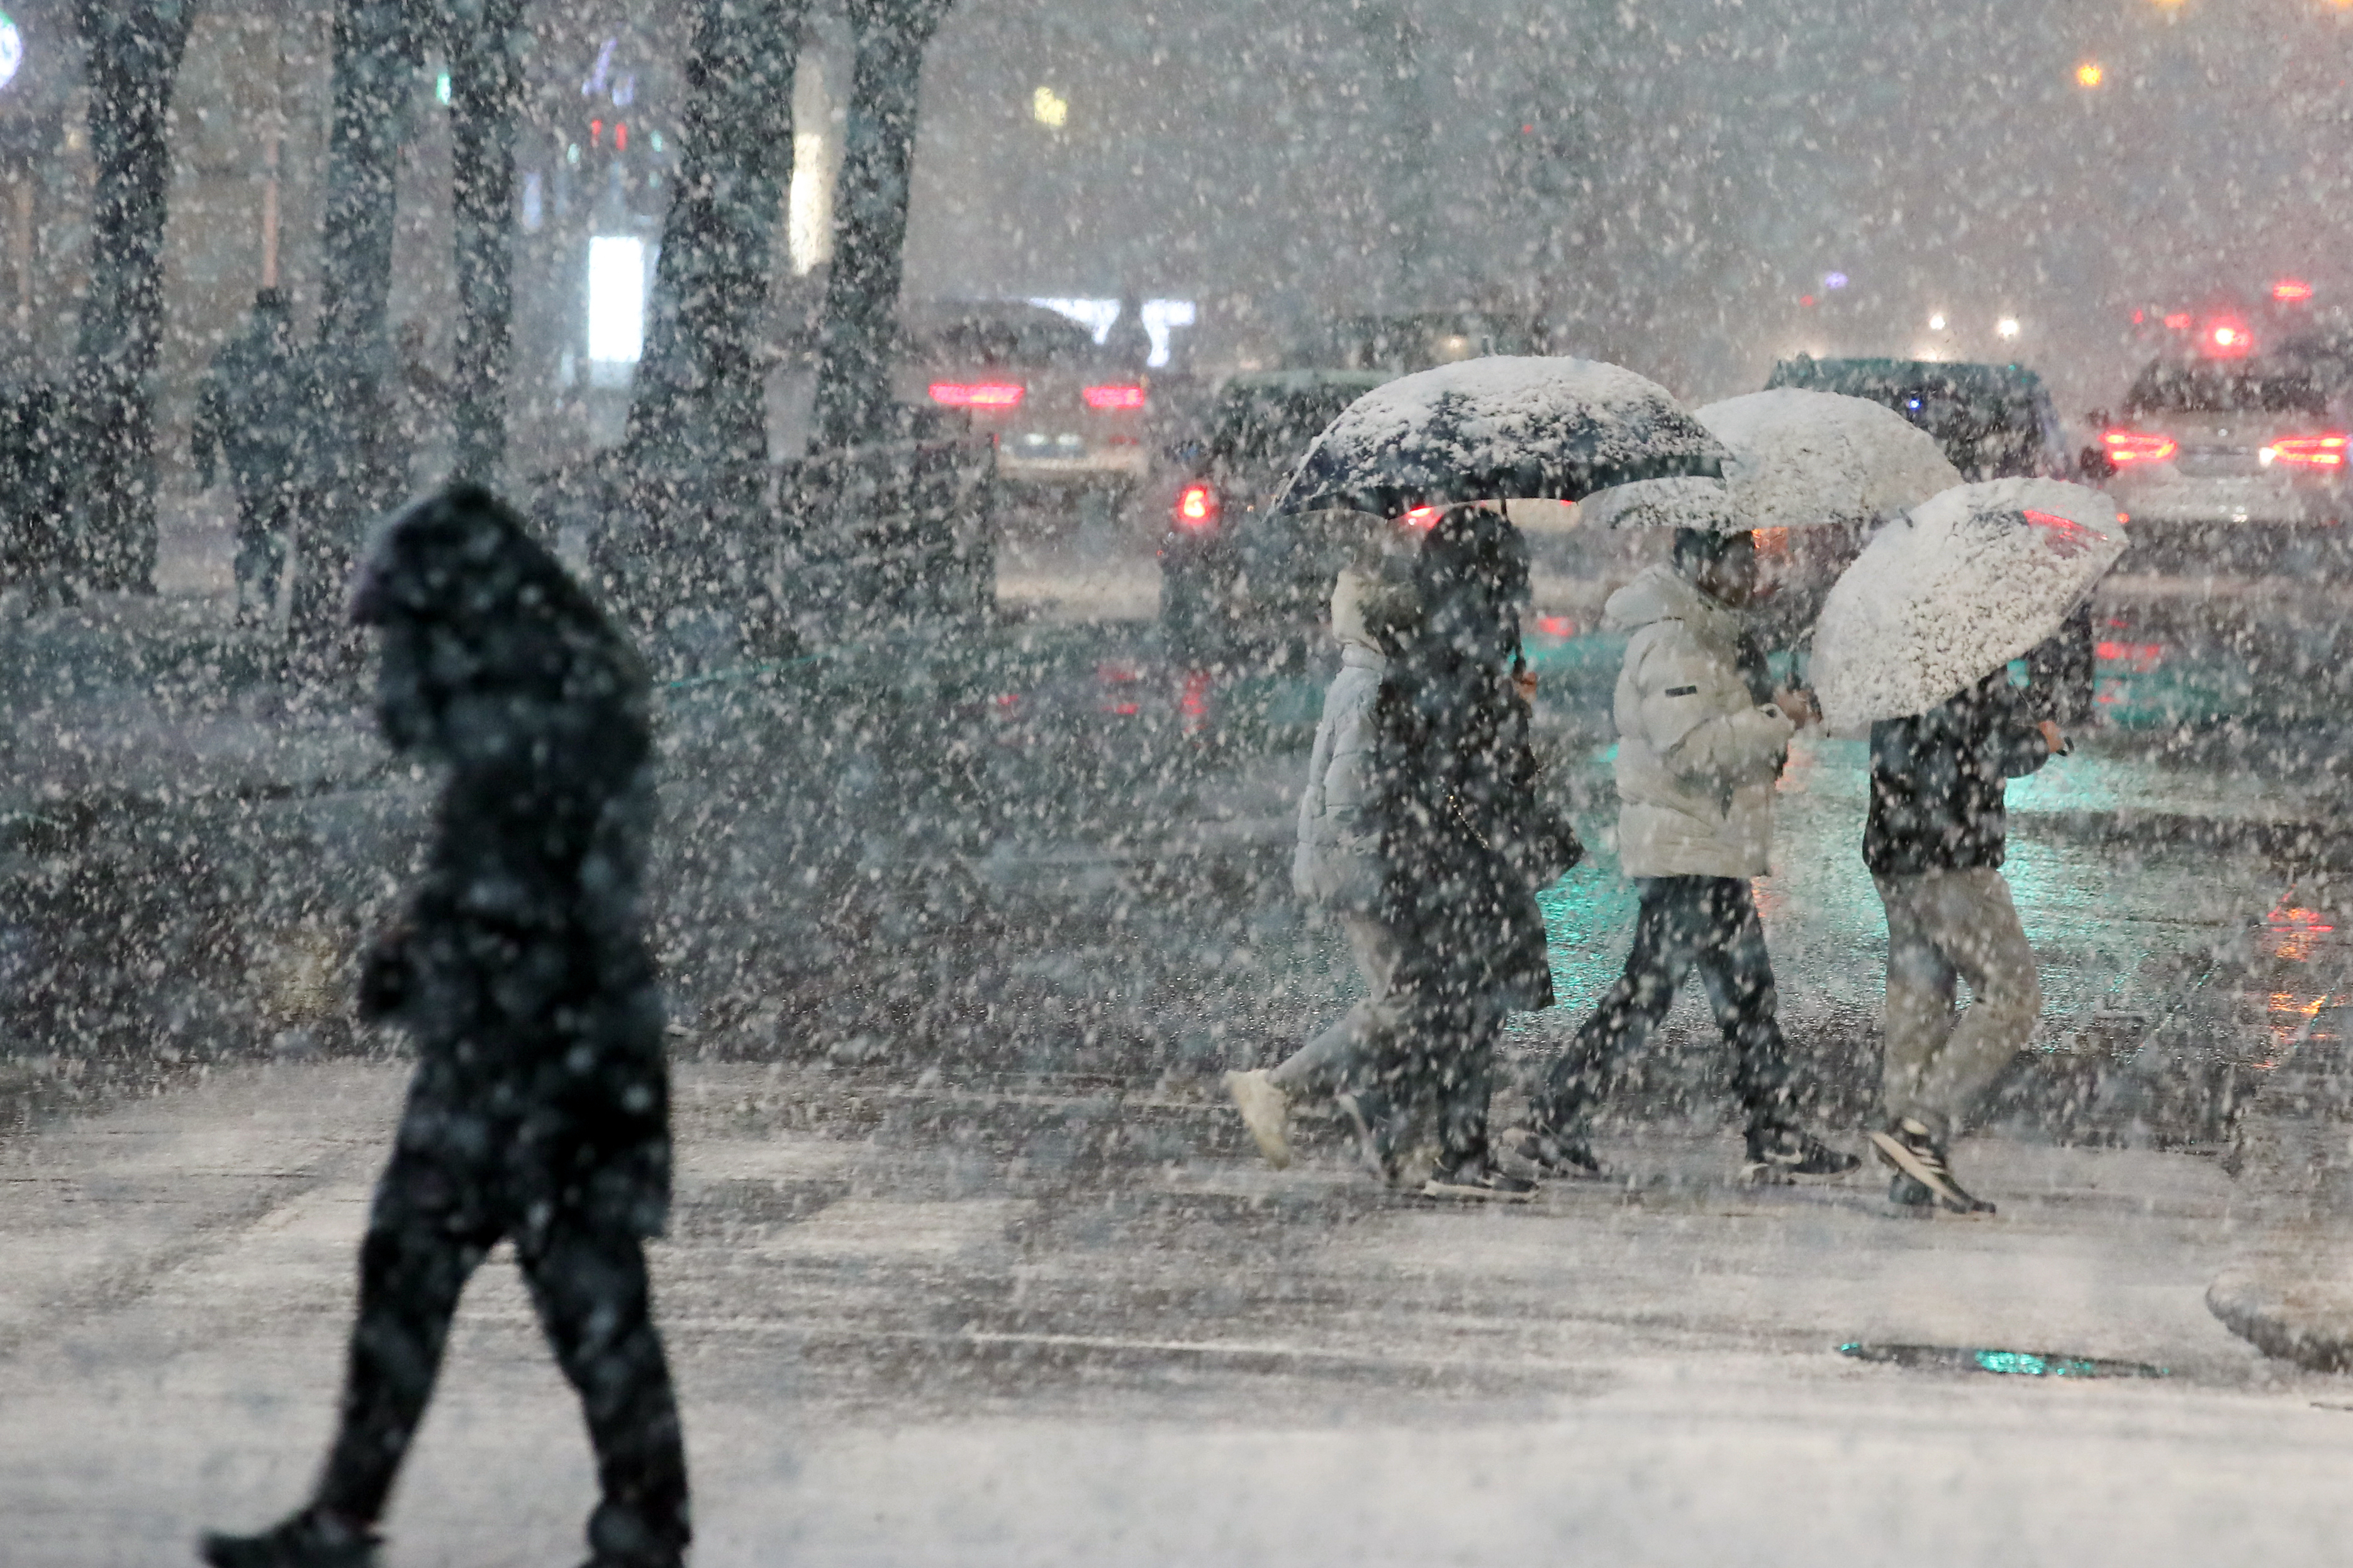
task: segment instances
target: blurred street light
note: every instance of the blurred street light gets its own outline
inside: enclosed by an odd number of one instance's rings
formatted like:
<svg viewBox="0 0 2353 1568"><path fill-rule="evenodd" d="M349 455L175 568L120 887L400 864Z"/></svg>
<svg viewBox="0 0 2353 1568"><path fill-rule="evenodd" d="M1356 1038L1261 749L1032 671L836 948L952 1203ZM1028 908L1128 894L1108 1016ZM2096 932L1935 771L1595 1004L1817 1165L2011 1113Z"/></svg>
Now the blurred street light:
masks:
<svg viewBox="0 0 2353 1568"><path fill-rule="evenodd" d="M1947 318L1942 312L1930 314L1927 324L1929 329L1934 331L1943 331L1947 326Z"/></svg>
<svg viewBox="0 0 2353 1568"><path fill-rule="evenodd" d="M2013 339L2019 335L2021 329L2020 323L2016 318L2004 317L1998 321L1996 329L1998 335L2005 340Z"/></svg>
<svg viewBox="0 0 2353 1568"><path fill-rule="evenodd" d="M1032 114L1036 121L1050 128L1060 129L1066 125L1069 110L1069 101L1050 87L1039 86L1032 95Z"/></svg>
<svg viewBox="0 0 2353 1568"><path fill-rule="evenodd" d="M2085 89L2097 89L2103 84L2105 77L2104 68L2097 61L2084 61L2075 69L2075 80L2079 86Z"/></svg>

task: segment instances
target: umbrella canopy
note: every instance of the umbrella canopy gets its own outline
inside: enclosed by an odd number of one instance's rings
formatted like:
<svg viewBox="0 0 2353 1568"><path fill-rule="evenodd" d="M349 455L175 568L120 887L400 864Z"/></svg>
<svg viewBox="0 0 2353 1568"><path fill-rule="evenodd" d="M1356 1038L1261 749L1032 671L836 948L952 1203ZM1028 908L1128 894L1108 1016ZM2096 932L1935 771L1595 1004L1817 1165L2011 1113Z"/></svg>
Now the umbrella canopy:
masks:
<svg viewBox="0 0 2353 1568"><path fill-rule="evenodd" d="M1834 524L1868 525L1891 518L1963 481L1930 436L1883 405L1855 396L1780 388L1723 400L1694 410L1694 417L1731 451L1721 488L1683 480L1630 486L1597 499L1585 510L1588 527L1670 526L1726 531Z"/></svg>
<svg viewBox="0 0 2353 1568"><path fill-rule="evenodd" d="M1571 358L1494 356L1443 365L1388 383L1352 404L1314 443L1273 510L1285 513L1342 508L1391 518L1424 505L1488 500L1553 499L1575 500L1612 486L1671 476L1716 476L1727 453L1662 387L1619 366Z"/></svg>
<svg viewBox="0 0 2353 1568"><path fill-rule="evenodd" d="M1833 586L1815 629L1810 673L1826 720L1833 729L1852 731L1875 720L1925 712L2049 637L2124 551L2126 541L2110 498L2084 487L2042 479L2010 479L1954 487L1880 531Z"/></svg>

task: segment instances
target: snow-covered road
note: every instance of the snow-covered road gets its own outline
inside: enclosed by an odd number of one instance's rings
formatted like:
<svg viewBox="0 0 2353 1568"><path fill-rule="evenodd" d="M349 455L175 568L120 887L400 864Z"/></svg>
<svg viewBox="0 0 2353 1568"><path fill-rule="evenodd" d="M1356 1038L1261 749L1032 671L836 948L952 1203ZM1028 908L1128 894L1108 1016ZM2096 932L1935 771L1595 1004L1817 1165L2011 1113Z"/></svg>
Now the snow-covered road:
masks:
<svg viewBox="0 0 2353 1568"><path fill-rule="evenodd" d="M2210 1158L1976 1142L1963 1154L2003 1214L1985 1223L1889 1218L1873 1176L1810 1191L1733 1188L1733 1140L1653 1132L1605 1144L1624 1183L1554 1186L1529 1210L1465 1215L1374 1193L1324 1131L1303 1168L1277 1175L1239 1157L1219 1107L1165 1092L1116 1095L1056 1082L915 1088L886 1077L692 1066L681 1078L681 1207L656 1259L659 1304L683 1384L703 1563L1464 1563L1526 1554L1606 1564L2339 1562L2344 1450L2353 1440L2353 1387L2264 1364L2204 1311L2203 1287L2244 1238L2232 1184ZM199 1087L47 1128L0 1147L0 1561L30 1568L181 1562L199 1525L255 1523L299 1498L324 1438L365 1197L398 1098L396 1066L334 1063L217 1071ZM390 1520L392 1568L565 1562L592 1483L570 1396L545 1357L511 1264L495 1256L469 1293L438 1400ZM1841 1357L1847 1341L2061 1352L2161 1365L2166 1378L2097 1382L1908 1371Z"/></svg>

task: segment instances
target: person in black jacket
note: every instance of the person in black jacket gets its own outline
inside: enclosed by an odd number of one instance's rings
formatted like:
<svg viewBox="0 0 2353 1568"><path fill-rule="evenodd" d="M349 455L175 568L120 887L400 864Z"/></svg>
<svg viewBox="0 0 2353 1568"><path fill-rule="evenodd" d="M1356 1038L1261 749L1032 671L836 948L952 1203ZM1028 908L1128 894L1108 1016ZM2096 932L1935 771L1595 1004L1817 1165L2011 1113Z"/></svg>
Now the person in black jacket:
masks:
<svg viewBox="0 0 2353 1568"><path fill-rule="evenodd" d="M2042 1007L2037 967L2003 877L2006 780L2031 773L2066 745L2054 721L2032 719L2004 667L1923 715L1876 721L1871 732L1871 796L1862 851L1885 910L1889 933L1883 1095L1889 1122L1870 1135L1881 1159L1894 1169L1890 1195L1900 1205L1990 1215L1995 1205L1972 1196L1952 1174L1948 1148L1955 1130L2031 1035ZM1955 1009L1957 979L1968 980L1974 1002Z"/></svg>
<svg viewBox="0 0 2353 1568"><path fill-rule="evenodd" d="M373 544L353 595L353 618L382 628L378 719L394 749L448 767L428 864L404 921L380 939L363 969L361 1013L401 1024L414 1038L418 1064L360 1253L360 1300L336 1435L312 1502L263 1535L208 1538L204 1555L218 1568L343 1568L373 1561L374 1530L427 1401L463 1283L497 1241L511 1239L553 1349L584 1405L603 1495L588 1523L592 1568L678 1568L690 1535L681 1433L662 1345L652 1321L643 1239L664 1227L670 1187L670 1101L661 998L638 908L653 793L647 679L634 651L508 510L477 488L459 485L403 512Z"/></svg>
<svg viewBox="0 0 2353 1568"><path fill-rule="evenodd" d="M1385 847L1384 921L1404 938L1393 981L1406 1017L1389 1038L1376 1085L1345 1095L1342 1103L1377 1150L1384 1123L1392 1147L1409 1130L1433 1132L1439 1155L1423 1195L1457 1200L1525 1200L1535 1184L1502 1170L1490 1143L1488 1119L1496 1047L1508 1013L1545 1009L1554 1004L1545 922L1535 895L1582 855L1571 828L1539 802L1517 616L1528 584L1524 542L1497 510L1457 505L1438 517L1415 560L1414 623L1393 630L1398 649L1374 704L1373 824Z"/></svg>

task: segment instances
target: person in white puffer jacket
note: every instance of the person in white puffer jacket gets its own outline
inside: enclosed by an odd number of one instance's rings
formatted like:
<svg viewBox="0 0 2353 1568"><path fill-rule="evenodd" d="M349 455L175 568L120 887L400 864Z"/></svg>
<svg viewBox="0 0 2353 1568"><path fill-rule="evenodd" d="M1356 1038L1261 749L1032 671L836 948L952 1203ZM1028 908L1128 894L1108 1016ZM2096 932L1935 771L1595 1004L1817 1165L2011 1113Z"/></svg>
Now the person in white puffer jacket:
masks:
<svg viewBox="0 0 2353 1568"><path fill-rule="evenodd" d="M1332 628L1342 651L1342 668L1327 690L1300 806L1292 879L1301 899L1340 921L1368 994L1345 1015L1274 1068L1226 1073L1225 1085L1267 1162L1280 1169L1292 1163L1286 1123L1291 1102L1303 1096L1341 1094L1355 1068L1380 1050L1389 1033L1401 1026L1404 1008L1396 984L1404 949L1399 936L1378 915L1388 880L1380 833L1375 820L1375 707L1390 660L1365 614L1368 604L1411 591L1368 567L1340 572L1331 599Z"/></svg>
<svg viewBox="0 0 2353 1568"><path fill-rule="evenodd" d="M1753 536L1681 530L1671 563L1649 568L1606 602L1606 626L1631 634L1614 700L1620 868L1641 889L1635 937L1624 971L1531 1098L1531 1127L1506 1137L1506 1146L1550 1173L1599 1173L1589 1127L1612 1067L1667 1014L1684 973L1696 966L1736 1063L1735 1085L1747 1110L1746 1175L1762 1181L1844 1173L1860 1162L1813 1139L1796 1125L1773 975L1749 879L1769 871L1773 794L1791 735L1816 717L1806 693L1784 690L1760 704L1742 668L1743 609L1756 591Z"/></svg>

